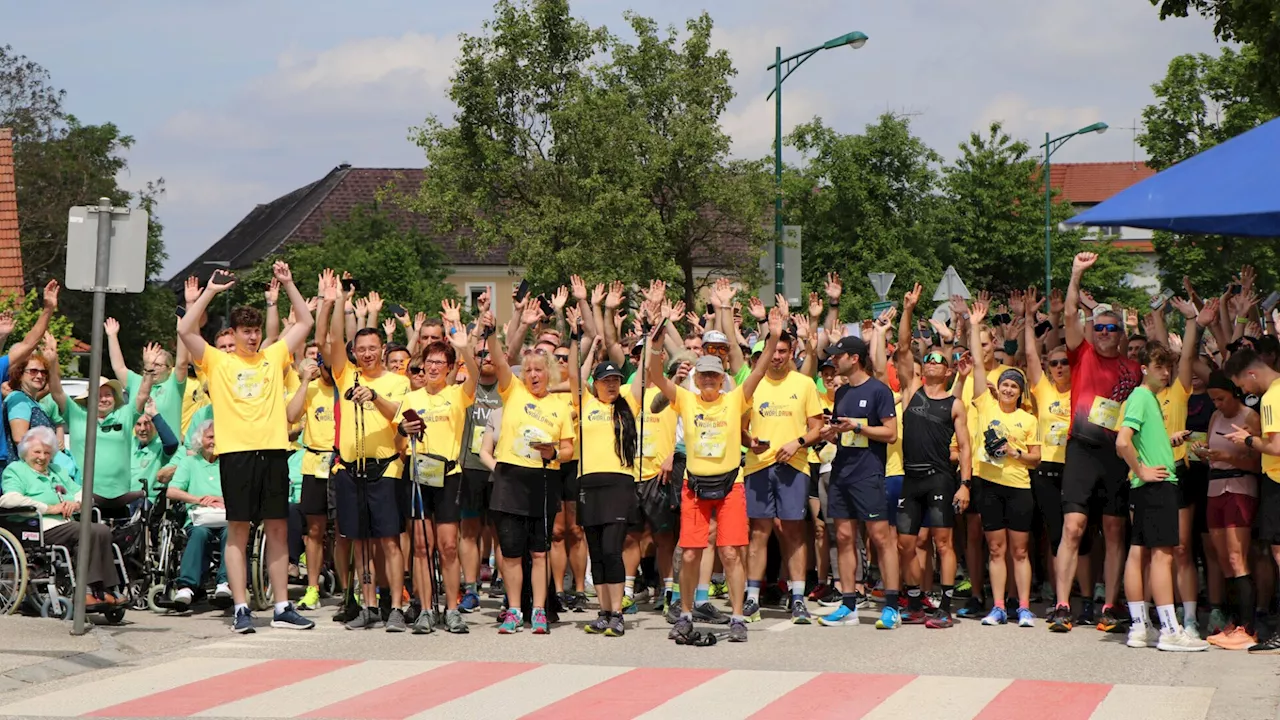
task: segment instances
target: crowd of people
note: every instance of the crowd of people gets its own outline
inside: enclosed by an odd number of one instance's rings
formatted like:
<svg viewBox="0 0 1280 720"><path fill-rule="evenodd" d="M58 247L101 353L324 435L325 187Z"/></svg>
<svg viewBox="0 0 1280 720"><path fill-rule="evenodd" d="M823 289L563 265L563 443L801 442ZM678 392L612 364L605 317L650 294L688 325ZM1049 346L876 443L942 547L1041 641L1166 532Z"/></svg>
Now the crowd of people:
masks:
<svg viewBox="0 0 1280 720"><path fill-rule="evenodd" d="M143 349L141 374L127 368L114 319L105 325L114 377L100 387L94 494L106 509L166 500L187 505L188 541L173 600L180 611L190 606L218 549L214 597L231 604L235 632L255 631L246 595L246 545L253 522L264 531L275 628L308 629L321 605L321 572L332 566L341 600L333 617L353 630L469 633L485 582L503 605L496 632L546 634L563 613L587 611L593 590L599 610L584 631L620 637L643 604L666 616L675 643L744 642L764 608L779 606L794 624L858 625L868 609L877 629L953 627L958 618L1067 632L1079 626L1126 634L1128 646L1178 652L1222 649L1280 653L1280 635L1269 634L1280 555L1280 354L1270 308L1260 308L1251 267L1218 297L1160 295L1142 313L1097 303L1081 285L1097 256L1079 254L1066 292L1016 291L999 303L983 291L922 319L918 284L879 317L849 326L841 322L842 284L835 273L794 314L780 295L770 308L720 278L706 289L704 314L671 299L662 281L634 289L617 282L588 287L580 277L545 297L516 290L513 315L500 324L487 293L470 309L446 300L438 314L411 313L327 269L310 299L299 290L286 263L275 263L265 309L235 308L210 347L205 335L210 303L236 282L230 272L188 281L173 354L156 343ZM37 325L0 360L6 383L0 456L6 463L1 502L39 506L50 540L74 542L68 521L77 511L89 397L66 400L46 327L59 289L51 282ZM111 572L109 538L96 535L85 591L92 606L125 602ZM292 573L307 586L295 607L287 594ZM725 634L698 632L697 623L728 626ZM290 300L287 318L276 309L281 290Z"/></svg>

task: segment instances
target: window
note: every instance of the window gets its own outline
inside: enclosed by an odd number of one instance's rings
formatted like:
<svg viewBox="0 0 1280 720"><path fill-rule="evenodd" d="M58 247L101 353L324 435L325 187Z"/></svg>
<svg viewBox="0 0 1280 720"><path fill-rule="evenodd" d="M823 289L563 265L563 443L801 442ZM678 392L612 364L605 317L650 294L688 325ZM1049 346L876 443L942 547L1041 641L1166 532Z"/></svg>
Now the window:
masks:
<svg viewBox="0 0 1280 720"><path fill-rule="evenodd" d="M467 295L467 310L474 313L481 295L487 291L489 295L491 303L495 297L495 289L493 283L469 283L466 285Z"/></svg>
<svg viewBox="0 0 1280 720"><path fill-rule="evenodd" d="M1117 238L1121 236L1122 232L1122 226L1099 226L1098 229L1099 235L1104 238Z"/></svg>

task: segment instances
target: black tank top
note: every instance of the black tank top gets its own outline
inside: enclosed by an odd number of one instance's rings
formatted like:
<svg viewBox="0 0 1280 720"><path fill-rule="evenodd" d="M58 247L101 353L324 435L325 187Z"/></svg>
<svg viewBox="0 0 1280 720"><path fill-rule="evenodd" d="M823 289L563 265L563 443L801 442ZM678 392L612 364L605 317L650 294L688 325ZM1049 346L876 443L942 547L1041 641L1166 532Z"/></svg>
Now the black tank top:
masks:
<svg viewBox="0 0 1280 720"><path fill-rule="evenodd" d="M911 398L903 413L903 441L902 446L904 470L912 472L942 472L950 469L950 445L955 432L952 414L955 398L949 394L944 399L930 399L922 386Z"/></svg>

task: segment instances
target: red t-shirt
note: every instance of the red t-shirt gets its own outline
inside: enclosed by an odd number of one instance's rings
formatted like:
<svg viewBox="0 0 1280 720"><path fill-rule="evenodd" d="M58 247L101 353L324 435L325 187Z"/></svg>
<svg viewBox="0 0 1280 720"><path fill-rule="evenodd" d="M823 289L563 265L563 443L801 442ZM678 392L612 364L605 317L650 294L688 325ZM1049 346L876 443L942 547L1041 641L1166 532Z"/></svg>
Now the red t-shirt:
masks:
<svg viewBox="0 0 1280 720"><path fill-rule="evenodd" d="M1101 357L1089 340L1083 340L1075 350L1069 350L1068 355L1071 372L1071 403L1072 415L1071 436L1095 445L1114 444L1121 417L1120 406L1142 381L1140 365L1123 355L1111 358Z"/></svg>

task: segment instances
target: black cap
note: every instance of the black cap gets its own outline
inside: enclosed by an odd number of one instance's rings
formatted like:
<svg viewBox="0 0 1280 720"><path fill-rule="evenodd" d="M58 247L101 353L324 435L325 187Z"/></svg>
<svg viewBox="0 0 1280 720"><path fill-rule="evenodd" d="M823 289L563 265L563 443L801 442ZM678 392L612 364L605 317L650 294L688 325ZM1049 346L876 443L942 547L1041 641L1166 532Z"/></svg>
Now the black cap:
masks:
<svg viewBox="0 0 1280 720"><path fill-rule="evenodd" d="M861 358L867 358L869 349L867 343L863 340L855 336L845 336L838 341L827 348L828 355L834 356L844 354L857 355Z"/></svg>
<svg viewBox="0 0 1280 720"><path fill-rule="evenodd" d="M610 361L605 361L597 365L593 371L592 377L594 381L599 381L609 377L614 377L623 378L624 375L622 371L617 365Z"/></svg>

